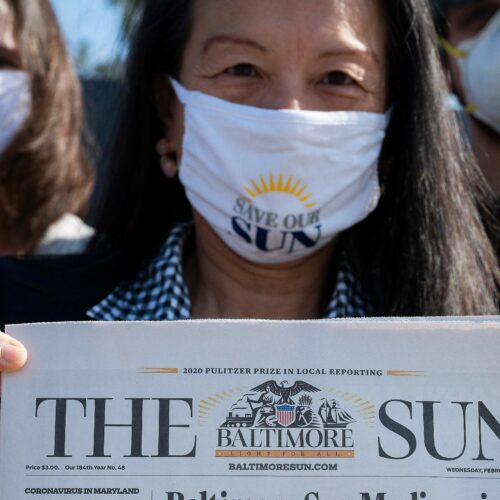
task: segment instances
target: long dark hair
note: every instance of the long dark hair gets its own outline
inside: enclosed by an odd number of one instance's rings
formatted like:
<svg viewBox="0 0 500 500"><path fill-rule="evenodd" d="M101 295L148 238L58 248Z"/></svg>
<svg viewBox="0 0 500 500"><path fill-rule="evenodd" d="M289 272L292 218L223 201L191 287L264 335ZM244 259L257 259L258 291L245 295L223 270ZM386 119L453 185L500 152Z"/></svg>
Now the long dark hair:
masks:
<svg viewBox="0 0 500 500"><path fill-rule="evenodd" d="M67 52L55 16L48 0L9 0L15 13L16 29L20 47L22 69L29 73L31 81L32 105L30 115L23 128L0 158L0 233L4 243L8 241L10 246L29 252L41 238L48 226L66 212L84 215L93 183L93 173L82 140L83 121L80 85Z"/></svg>
<svg viewBox="0 0 500 500"><path fill-rule="evenodd" d="M380 205L368 219L345 233L345 242L357 273L370 293L380 315L448 315L493 314L497 312L500 275L497 260L484 228L485 221L489 225L488 192L470 152L460 139L460 132L452 112L445 105L445 82L438 55L435 30L427 0L392 0L388 2L390 81L393 114L382 153L380 168L384 192ZM178 180L167 180L159 169L154 143L163 135L163 127L153 103L152 80L155 73L164 72L175 77L179 74L184 48L191 29L193 0L144 0L143 13L131 51L128 71L126 104L119 128L119 137L106 192L98 220L98 228L113 245L126 249L130 257L128 269L132 272L156 252L170 227L178 220L190 217L190 208Z"/></svg>

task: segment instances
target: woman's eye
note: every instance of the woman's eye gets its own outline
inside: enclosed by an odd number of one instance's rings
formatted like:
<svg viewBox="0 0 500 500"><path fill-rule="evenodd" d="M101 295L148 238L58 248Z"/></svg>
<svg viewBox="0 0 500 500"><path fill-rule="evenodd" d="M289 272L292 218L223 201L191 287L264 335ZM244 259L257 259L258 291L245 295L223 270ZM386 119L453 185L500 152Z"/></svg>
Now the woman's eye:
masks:
<svg viewBox="0 0 500 500"><path fill-rule="evenodd" d="M243 77L254 77L258 76L257 70L254 66L250 64L242 63L243 64L238 64L231 67L226 70L226 73L232 76Z"/></svg>
<svg viewBox="0 0 500 500"><path fill-rule="evenodd" d="M19 69L19 62L16 57L16 54L9 51L5 50L0 46L0 69Z"/></svg>
<svg viewBox="0 0 500 500"><path fill-rule="evenodd" d="M479 8L474 11L473 12L471 18L475 21L483 21L488 22L495 14L497 9L484 7L483 8Z"/></svg>
<svg viewBox="0 0 500 500"><path fill-rule="evenodd" d="M0 59L0 69L3 70L14 70L19 69L11 61L5 60Z"/></svg>
<svg viewBox="0 0 500 500"><path fill-rule="evenodd" d="M322 80L321 83L328 85L338 86L342 86L351 85L355 83L354 79L346 73L342 71L332 71L325 75Z"/></svg>
<svg viewBox="0 0 500 500"><path fill-rule="evenodd" d="M479 6L476 8L465 11L462 16L459 20L459 24L462 30L463 29L473 30L475 34L482 30L495 15L498 10L498 6Z"/></svg>

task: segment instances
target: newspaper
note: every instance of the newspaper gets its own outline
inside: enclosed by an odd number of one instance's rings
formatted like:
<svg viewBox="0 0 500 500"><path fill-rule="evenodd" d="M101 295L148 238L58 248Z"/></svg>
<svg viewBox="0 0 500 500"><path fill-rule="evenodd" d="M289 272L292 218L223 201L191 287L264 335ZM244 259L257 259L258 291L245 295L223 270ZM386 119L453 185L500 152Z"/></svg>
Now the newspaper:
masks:
<svg viewBox="0 0 500 500"><path fill-rule="evenodd" d="M3 377L0 436L0 499L5 500L39 499L118 498L153 500L500 500L500 321L492 318L480 320L409 321L333 320L302 322L233 321L193 321L162 323L92 323L25 325L10 327L7 332L25 343L31 356L25 369Z"/></svg>

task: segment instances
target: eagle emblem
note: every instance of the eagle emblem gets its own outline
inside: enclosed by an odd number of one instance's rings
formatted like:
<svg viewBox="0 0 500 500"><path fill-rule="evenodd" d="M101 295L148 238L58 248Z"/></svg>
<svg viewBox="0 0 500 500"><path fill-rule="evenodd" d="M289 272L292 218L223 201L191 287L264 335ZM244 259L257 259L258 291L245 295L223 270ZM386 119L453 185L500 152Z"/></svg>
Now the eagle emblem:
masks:
<svg viewBox="0 0 500 500"><path fill-rule="evenodd" d="M277 404L296 404L291 398L296 395L302 392L319 392L319 389L303 381L296 381L292 386L288 386L288 381L283 381L279 384L274 380L270 380L250 390L257 392L270 392L279 397Z"/></svg>

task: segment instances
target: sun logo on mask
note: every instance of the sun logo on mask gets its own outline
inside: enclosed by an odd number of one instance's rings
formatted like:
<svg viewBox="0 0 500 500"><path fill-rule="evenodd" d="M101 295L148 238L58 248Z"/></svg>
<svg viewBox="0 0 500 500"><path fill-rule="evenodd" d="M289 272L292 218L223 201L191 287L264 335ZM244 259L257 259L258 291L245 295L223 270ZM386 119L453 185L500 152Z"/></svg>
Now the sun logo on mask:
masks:
<svg viewBox="0 0 500 500"><path fill-rule="evenodd" d="M291 175L286 178L284 174L280 173L277 179L271 172L266 180L265 175L260 175L258 181L251 179L250 182L251 186L245 187L245 193L249 196L245 197L250 202L260 196L269 193L282 193L293 196L301 202L307 210L316 206L318 204L312 199L313 194L308 191L308 185L300 179Z"/></svg>

